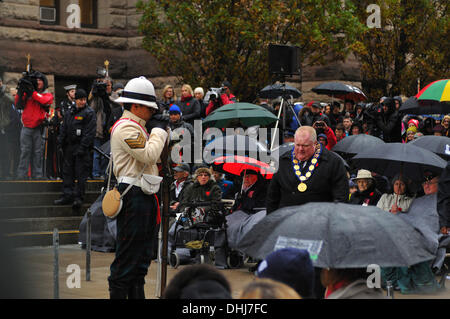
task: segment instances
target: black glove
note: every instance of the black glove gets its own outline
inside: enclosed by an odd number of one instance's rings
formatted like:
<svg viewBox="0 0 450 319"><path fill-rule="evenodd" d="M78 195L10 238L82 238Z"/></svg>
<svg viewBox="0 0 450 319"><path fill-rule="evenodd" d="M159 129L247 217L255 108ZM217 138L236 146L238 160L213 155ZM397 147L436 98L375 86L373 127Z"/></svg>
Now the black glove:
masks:
<svg viewBox="0 0 450 319"><path fill-rule="evenodd" d="M166 130L169 123L169 119L163 115L161 114L154 114L151 119L147 122L146 127L149 132L155 127L160 128L164 130Z"/></svg>

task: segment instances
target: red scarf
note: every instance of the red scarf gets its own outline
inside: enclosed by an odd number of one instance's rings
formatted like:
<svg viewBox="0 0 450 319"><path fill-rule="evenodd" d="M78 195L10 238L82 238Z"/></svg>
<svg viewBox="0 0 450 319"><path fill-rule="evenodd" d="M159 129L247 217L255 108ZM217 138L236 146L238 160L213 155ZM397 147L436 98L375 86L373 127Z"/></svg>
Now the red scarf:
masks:
<svg viewBox="0 0 450 319"><path fill-rule="evenodd" d="M181 98L181 102L184 102L189 100L192 99L192 95L189 95L184 97L182 96Z"/></svg>

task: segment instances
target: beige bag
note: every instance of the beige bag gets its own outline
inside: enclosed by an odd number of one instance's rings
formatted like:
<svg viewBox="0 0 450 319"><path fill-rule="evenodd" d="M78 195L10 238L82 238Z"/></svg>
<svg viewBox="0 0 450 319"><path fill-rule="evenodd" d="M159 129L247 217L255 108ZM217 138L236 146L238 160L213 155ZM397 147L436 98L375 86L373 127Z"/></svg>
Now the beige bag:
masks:
<svg viewBox="0 0 450 319"><path fill-rule="evenodd" d="M103 214L107 217L112 219L116 217L120 212L122 208L123 203L121 194L120 193L117 189L118 188L114 188L111 190L106 192L106 193L102 201L102 208Z"/></svg>
<svg viewBox="0 0 450 319"><path fill-rule="evenodd" d="M112 155L111 153L110 161L108 167L109 174L107 187L105 195L102 201L102 210L104 215L109 218L114 219L120 212L122 208L123 204L122 199L125 195L138 180L142 176L146 166L145 164L141 173L135 178L134 182L129 184L129 185L121 195L118 190L115 186L112 190L109 190L112 171Z"/></svg>

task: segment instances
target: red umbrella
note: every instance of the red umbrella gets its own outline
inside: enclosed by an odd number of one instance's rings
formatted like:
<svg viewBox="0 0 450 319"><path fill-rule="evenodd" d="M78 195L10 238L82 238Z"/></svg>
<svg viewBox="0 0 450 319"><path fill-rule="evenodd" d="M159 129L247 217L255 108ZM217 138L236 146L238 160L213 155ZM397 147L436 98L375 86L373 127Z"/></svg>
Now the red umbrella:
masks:
<svg viewBox="0 0 450 319"><path fill-rule="evenodd" d="M252 170L257 172L261 175L266 179L271 179L275 172L273 167L268 164L252 158L248 157L235 155L236 156L224 156L214 159L213 165L218 167L225 172L235 175L240 176L243 171L248 170Z"/></svg>

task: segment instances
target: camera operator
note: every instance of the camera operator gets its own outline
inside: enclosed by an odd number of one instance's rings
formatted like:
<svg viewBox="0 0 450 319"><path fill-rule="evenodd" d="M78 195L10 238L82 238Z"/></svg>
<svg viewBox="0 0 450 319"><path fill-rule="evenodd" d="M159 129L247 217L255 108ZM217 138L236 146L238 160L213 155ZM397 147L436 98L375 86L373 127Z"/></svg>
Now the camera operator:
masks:
<svg viewBox="0 0 450 319"><path fill-rule="evenodd" d="M42 179L43 175L42 164L43 160L42 125L47 116L47 112L54 99L53 95L47 91L48 83L46 76L37 70L24 76L19 82L18 93L15 98L15 105L23 107L22 118L23 125L20 138L21 152L20 159L17 171L17 179L27 179L28 169L32 162L31 177L34 179Z"/></svg>
<svg viewBox="0 0 450 319"><path fill-rule="evenodd" d="M366 113L371 120L374 126L374 130L373 134L382 138L386 143L393 142L401 142L401 122L402 118L398 110L396 110L395 105L394 99L390 97L384 98L379 106L377 105L372 106L367 109Z"/></svg>
<svg viewBox="0 0 450 319"><path fill-rule="evenodd" d="M208 115L216 109L224 105L230 104L232 103L236 103L237 101L236 97L233 94L231 90L232 90L231 83L228 81L224 81L221 88L219 92L216 92L216 95L211 95L209 103L206 109L206 116ZM219 96L215 96L217 95L221 95Z"/></svg>
<svg viewBox="0 0 450 319"><path fill-rule="evenodd" d="M326 145L323 145L329 150L331 150L337 142L337 139L332 129L327 125L325 121L320 120L315 122L314 121L313 127L316 131L318 137L320 134L324 134L326 137L327 141Z"/></svg>
<svg viewBox="0 0 450 319"><path fill-rule="evenodd" d="M97 71L98 78L94 81L89 97L89 104L96 114L96 132L94 142L94 147L99 147L107 141L109 140L109 134L107 125L111 114L111 102L109 98L112 92L112 82L110 77L106 76L106 70L99 68ZM102 157L98 152L94 152L92 166L92 178L102 178L105 174L107 160Z"/></svg>

